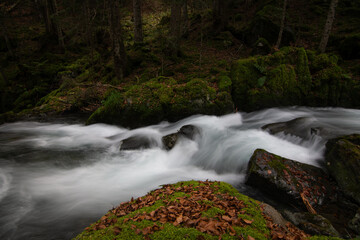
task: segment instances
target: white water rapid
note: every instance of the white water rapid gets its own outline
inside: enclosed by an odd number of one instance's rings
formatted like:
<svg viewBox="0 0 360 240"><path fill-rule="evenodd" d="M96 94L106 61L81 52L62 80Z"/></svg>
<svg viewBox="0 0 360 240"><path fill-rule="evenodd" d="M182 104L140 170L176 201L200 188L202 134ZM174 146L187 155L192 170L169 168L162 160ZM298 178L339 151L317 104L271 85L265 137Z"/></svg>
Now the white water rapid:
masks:
<svg viewBox="0 0 360 240"><path fill-rule="evenodd" d="M318 135L313 135L306 140L299 137L283 134L271 135L260 128L266 124L287 121L301 117L307 117L306 128L313 127L332 135L341 135L355 133L360 133L360 111L350 109L312 108L295 107L291 108L274 108L251 113L237 113L220 117L210 116L194 116L175 123L164 122L157 125L131 130L109 125L99 124L88 126L79 124L26 122L19 122L0 125L0 239L72 239L85 227L103 215L114 206L133 197L141 196L163 184L172 183L182 180L221 180L239 187L243 184L248 161L254 150L261 148L276 154L305 163L320 166L323 156L326 140ZM194 140L182 140L170 151L164 150L161 145L161 137L179 130L182 125L192 124L201 129L201 135ZM143 150L119 151L120 141L131 136L140 134L151 137L158 147Z"/></svg>

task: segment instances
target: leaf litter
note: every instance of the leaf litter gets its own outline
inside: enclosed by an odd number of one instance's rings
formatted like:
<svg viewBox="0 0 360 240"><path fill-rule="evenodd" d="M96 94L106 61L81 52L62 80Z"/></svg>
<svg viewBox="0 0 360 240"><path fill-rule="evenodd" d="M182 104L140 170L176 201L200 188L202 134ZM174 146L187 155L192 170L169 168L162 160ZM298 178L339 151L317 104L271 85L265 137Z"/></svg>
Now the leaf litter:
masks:
<svg viewBox="0 0 360 240"><path fill-rule="evenodd" d="M221 192L218 182L202 181L198 181L199 185L188 184L182 183L174 185L164 185L163 188L155 190L144 196L131 201L122 203L117 207L111 210L96 223L85 229L89 232L100 230L113 226L112 231L115 236L119 235L123 229L117 224L123 224L133 221L134 223L146 220L154 222L152 226L141 228L132 223L131 227L137 235L143 235L145 239L151 239L151 234L164 229L164 224L169 223L176 227L194 228L203 233L215 236L222 240L222 234L228 234L231 236L236 236L236 239L245 239L252 240L256 238L247 234L247 238L235 230L237 226L242 228L253 225L255 219L247 219L240 217L245 215L250 218L252 215L246 213L247 206L245 202L230 194ZM291 240L308 239L310 235L307 234L297 228L290 223L286 223L286 227L275 224L271 218L262 212L262 216L266 221L266 226L270 232L270 236L266 235L266 239L287 239ZM142 212L126 217L130 214L145 207L151 207L159 200L163 201L164 205L150 212ZM224 214L218 213L211 217L205 216L202 214L212 208L221 209ZM186 193L185 195L172 200L172 194L178 192ZM207 239L201 235L196 239ZM212 204L204 204L204 202L210 203ZM118 218L122 218L118 222Z"/></svg>

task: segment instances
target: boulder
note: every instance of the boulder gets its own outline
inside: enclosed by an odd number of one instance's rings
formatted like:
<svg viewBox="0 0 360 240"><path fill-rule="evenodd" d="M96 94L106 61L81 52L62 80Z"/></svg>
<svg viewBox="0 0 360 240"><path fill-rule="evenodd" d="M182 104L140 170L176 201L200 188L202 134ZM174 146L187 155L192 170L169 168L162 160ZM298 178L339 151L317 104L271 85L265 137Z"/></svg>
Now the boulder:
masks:
<svg viewBox="0 0 360 240"><path fill-rule="evenodd" d="M248 166L246 184L250 185L267 194L270 198L283 203L291 208L302 209L307 209L309 213L314 214L311 221L305 220L303 222L292 220L294 224L314 235L316 231L322 234L333 236L337 236L336 230L343 236L354 235L357 233L349 226L356 226L357 221L354 217L359 206L345 196L343 194L334 180L326 173L322 169L278 156L261 149L257 149L252 156ZM305 214L293 216L291 218L298 219L305 218ZM322 218L329 220L324 222ZM322 217L314 216L318 214ZM351 225L352 220L355 224ZM331 222L330 226L327 222ZM332 231L334 227L336 231Z"/></svg>
<svg viewBox="0 0 360 240"><path fill-rule="evenodd" d="M135 135L125 139L120 142L120 150L132 150L147 149L156 146L157 144L154 140L146 136L139 135Z"/></svg>
<svg viewBox="0 0 360 240"><path fill-rule="evenodd" d="M360 134L354 134L333 139L329 140L326 145L326 149L325 156L326 166L331 176L332 175L346 195L351 197L360 205L360 174L359 176L360 168Z"/></svg>
<svg viewBox="0 0 360 240"><path fill-rule="evenodd" d="M322 169L278 156L261 149L257 149L251 157L248 167L246 184L253 186L279 200L288 204L296 205L315 213L324 203L336 201L337 188L335 183L331 181L326 173Z"/></svg>
<svg viewBox="0 0 360 240"><path fill-rule="evenodd" d="M182 127L181 127L179 131L177 133L173 133L162 137L162 141L164 145L167 150L171 150L175 145L179 138L182 137L189 139L194 140L195 136L200 134L200 130L195 126L191 125L186 125Z"/></svg>
<svg viewBox="0 0 360 240"><path fill-rule="evenodd" d="M323 235L328 236L339 237L340 235L337 231L333 226L329 220L318 214L314 214L307 212L298 212L294 213L289 211L285 211L286 215L287 218L296 226L303 230L309 234L314 235Z"/></svg>

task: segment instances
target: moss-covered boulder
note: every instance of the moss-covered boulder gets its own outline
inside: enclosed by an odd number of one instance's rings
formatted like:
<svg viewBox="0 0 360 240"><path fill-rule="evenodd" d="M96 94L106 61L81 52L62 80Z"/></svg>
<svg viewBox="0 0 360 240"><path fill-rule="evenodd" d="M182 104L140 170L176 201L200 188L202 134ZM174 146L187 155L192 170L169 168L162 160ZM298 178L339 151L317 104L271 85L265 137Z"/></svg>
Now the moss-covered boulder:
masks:
<svg viewBox="0 0 360 240"><path fill-rule="evenodd" d="M103 106L93 113L88 120L88 124L100 122L106 123L117 124L128 127L135 127L157 123L163 120L175 121L194 114L210 114L219 115L231 112L233 111L233 105L230 94L226 92L216 92L215 88L211 87L208 82L202 79L194 79L184 84L179 84L172 78L159 77L139 85L132 86L127 92L115 92L108 97Z"/></svg>
<svg viewBox="0 0 360 240"><path fill-rule="evenodd" d="M326 152L325 154L326 166L330 173L335 179L344 192L355 200L360 204L360 174L359 176L360 168L360 135L358 134L351 135L337 138L328 141L326 145Z"/></svg>
<svg viewBox="0 0 360 240"><path fill-rule="evenodd" d="M160 189L155 190L143 197L124 203L111 210L98 221L87 228L75 238L76 240L85 239L205 239L289 239L293 237L297 239L304 239L310 236L288 223L283 226L276 225L271 217L265 214L263 208L259 202L241 194L229 184L221 182L208 182L190 181L188 182L181 182L171 185L165 185Z"/></svg>
<svg viewBox="0 0 360 240"><path fill-rule="evenodd" d="M343 71L337 64L337 58L322 54L318 55L311 51L306 51L302 48L296 48L286 47L271 55L260 57L253 57L239 60L234 62L231 69L232 93L235 105L239 109L247 111L251 111L269 107L296 105L321 106L344 106L346 107L354 105L357 98L353 93L352 88L355 83Z"/></svg>

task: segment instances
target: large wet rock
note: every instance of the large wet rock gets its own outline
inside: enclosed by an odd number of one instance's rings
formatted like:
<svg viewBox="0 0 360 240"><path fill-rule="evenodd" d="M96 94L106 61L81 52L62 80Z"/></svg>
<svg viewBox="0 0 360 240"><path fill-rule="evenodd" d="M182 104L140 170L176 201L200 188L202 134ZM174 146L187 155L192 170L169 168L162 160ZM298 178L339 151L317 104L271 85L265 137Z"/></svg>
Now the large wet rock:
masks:
<svg viewBox="0 0 360 240"><path fill-rule="evenodd" d="M167 150L171 150L175 145L177 142L179 138L183 137L189 139L194 140L195 136L200 134L200 130L195 126L191 125L186 125L182 127L181 127L179 131L178 132L167 135L162 138L162 141L164 145Z"/></svg>
<svg viewBox="0 0 360 240"><path fill-rule="evenodd" d="M355 233L349 226L359 206L344 196L335 181L326 173L322 169L278 156L261 149L257 149L251 157L248 167L246 184L250 185L267 194L272 199L283 203L289 206L308 211L313 214L318 214L330 221L333 227L343 236ZM295 221L293 222L309 232L319 231L322 234L336 236L334 231L324 223L316 217L310 224L301 224Z"/></svg>
<svg viewBox="0 0 360 240"><path fill-rule="evenodd" d="M330 140L328 142L326 145L326 152L325 154L326 166L329 172L335 179L339 185L346 195L352 197L360 205L360 141L360 134L355 134L353 135L345 136Z"/></svg>
<svg viewBox="0 0 360 240"><path fill-rule="evenodd" d="M325 202L336 201L336 186L322 169L278 156L261 149L257 149L251 157L248 167L246 184L253 186L262 191L267 193L281 201L288 203L295 204L310 211L317 209L321 205Z"/></svg>

